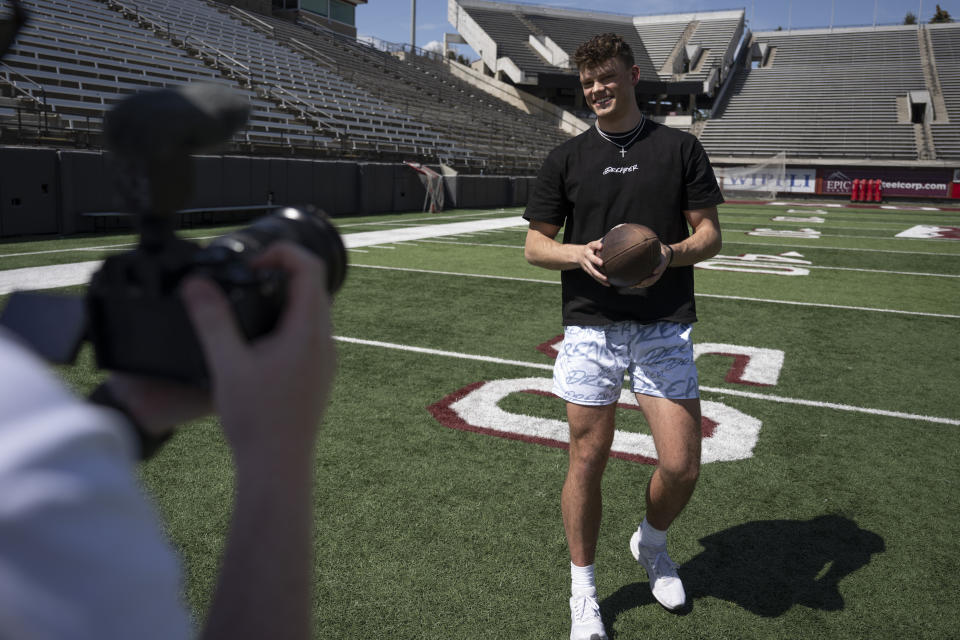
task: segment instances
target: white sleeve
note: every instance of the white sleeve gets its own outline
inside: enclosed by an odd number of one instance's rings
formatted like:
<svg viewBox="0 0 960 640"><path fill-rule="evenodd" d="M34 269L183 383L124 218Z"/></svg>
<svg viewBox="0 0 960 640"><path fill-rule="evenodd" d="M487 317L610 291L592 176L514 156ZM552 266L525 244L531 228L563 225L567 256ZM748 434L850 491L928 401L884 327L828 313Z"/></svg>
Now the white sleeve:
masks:
<svg viewBox="0 0 960 640"><path fill-rule="evenodd" d="M164 536L157 516L136 480L134 437L116 412L95 407L72 396L43 364L0 333L0 637L25 639L174 639L191 637L191 621L181 598L181 577L178 559Z"/></svg>

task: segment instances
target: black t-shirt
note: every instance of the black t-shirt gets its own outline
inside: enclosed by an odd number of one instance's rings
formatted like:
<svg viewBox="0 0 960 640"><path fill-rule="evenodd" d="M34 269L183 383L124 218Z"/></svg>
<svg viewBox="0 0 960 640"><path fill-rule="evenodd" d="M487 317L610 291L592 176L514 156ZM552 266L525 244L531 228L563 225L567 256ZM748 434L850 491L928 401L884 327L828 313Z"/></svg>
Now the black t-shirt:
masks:
<svg viewBox="0 0 960 640"><path fill-rule="evenodd" d="M556 147L543 162L523 217L564 227L563 243L584 244L601 238L614 226L627 222L646 225L656 233L662 242L674 244L688 237L690 232L683 211L713 207L724 201L709 161L699 141L690 134L647 120L640 135L621 158L621 148L601 137L594 127ZM617 289L600 285L580 268L562 271L563 325L601 325L628 320L649 323L663 320L687 323L696 321L692 266L669 268L654 286L643 289Z"/></svg>

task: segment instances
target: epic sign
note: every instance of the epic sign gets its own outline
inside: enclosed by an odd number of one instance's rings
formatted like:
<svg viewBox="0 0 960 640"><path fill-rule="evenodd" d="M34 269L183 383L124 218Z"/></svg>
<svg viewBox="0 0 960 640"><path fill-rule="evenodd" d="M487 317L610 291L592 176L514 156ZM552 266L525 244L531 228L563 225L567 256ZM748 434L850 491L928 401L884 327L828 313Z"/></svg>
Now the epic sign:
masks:
<svg viewBox="0 0 960 640"><path fill-rule="evenodd" d="M923 169L904 169L880 167L876 168L859 168L823 169L819 170L820 194L830 194L851 195L853 179L881 179L883 196L948 197L951 178L951 170Z"/></svg>

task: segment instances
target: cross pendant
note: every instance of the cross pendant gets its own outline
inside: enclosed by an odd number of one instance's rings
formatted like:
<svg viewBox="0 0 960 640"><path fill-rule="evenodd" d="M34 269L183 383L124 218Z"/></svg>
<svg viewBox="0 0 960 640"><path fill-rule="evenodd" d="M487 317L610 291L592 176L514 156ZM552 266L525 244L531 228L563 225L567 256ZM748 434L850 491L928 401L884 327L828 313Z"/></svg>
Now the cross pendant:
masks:
<svg viewBox="0 0 960 640"><path fill-rule="evenodd" d="M621 154L621 158L624 158L626 153L626 151L624 147L622 147L620 152Z"/></svg>

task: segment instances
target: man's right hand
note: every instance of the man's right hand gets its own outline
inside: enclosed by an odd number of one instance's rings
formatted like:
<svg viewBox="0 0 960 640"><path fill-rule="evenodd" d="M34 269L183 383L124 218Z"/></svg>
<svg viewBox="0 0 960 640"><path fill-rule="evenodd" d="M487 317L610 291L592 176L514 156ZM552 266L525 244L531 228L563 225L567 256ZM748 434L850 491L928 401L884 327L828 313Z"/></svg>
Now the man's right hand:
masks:
<svg viewBox="0 0 960 640"><path fill-rule="evenodd" d="M535 220L530 222L525 242L524 253L525 257L530 264L548 269L559 270L582 269L603 286L610 286L601 269L603 263L598 254L603 244L601 239L595 240L585 245L567 244L560 243L555 239L560 230L559 226Z"/></svg>
<svg viewBox="0 0 960 640"><path fill-rule="evenodd" d="M591 242L585 245L573 245L580 253L578 263L583 270L603 286L611 286L602 270L603 262L599 255L602 245L602 238Z"/></svg>

